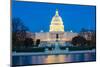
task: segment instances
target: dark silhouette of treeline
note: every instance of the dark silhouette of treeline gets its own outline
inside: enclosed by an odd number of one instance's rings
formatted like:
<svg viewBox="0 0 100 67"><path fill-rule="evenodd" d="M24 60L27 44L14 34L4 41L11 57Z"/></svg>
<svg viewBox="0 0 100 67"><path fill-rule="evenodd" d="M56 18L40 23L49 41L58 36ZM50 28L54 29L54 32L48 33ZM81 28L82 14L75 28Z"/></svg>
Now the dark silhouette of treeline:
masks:
<svg viewBox="0 0 100 67"><path fill-rule="evenodd" d="M25 32L30 30L23 24L23 21L19 18L13 18L12 21L12 49L13 51L17 50L21 50L26 51L28 48L28 50L32 48L33 47L36 47L34 48L35 50L35 51L40 50L44 51L43 50L38 48L38 47L40 43L40 39L37 39L36 41L36 45L34 42L32 38L30 38L26 37L26 35L27 33ZM37 48L37 49L36 50L36 48Z"/></svg>

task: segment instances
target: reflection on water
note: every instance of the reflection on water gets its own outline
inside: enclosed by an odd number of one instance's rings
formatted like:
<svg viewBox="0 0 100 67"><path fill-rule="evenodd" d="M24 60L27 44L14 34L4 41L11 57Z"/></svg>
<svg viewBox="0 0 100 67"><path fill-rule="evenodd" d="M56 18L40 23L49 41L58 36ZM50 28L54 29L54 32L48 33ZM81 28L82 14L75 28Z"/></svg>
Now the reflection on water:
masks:
<svg viewBox="0 0 100 67"><path fill-rule="evenodd" d="M56 63L65 62L66 60L66 56L68 55L48 55L50 56L46 56L48 57L44 59L44 63Z"/></svg>
<svg viewBox="0 0 100 67"><path fill-rule="evenodd" d="M12 60L13 59L12 61L14 66L15 65L23 65L36 64L42 64L53 63L57 63L70 62L76 62L89 61L95 61L96 59L96 54L94 53L84 53L80 54L74 54L60 55L48 55L34 56L13 56Z"/></svg>

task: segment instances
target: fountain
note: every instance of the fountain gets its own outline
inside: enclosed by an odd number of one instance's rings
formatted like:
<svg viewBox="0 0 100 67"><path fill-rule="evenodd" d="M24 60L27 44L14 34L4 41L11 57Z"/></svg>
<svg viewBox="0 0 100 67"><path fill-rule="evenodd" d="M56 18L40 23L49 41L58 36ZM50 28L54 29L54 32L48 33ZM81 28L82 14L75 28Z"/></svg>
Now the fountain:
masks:
<svg viewBox="0 0 100 67"><path fill-rule="evenodd" d="M51 51L50 52L47 48L46 51L47 52L54 54L57 53L61 53L68 52L68 48L65 49L67 50L61 50L59 46L60 46L59 43L59 39L58 41L59 36L60 35L56 34L56 42L54 44L55 48Z"/></svg>
<svg viewBox="0 0 100 67"><path fill-rule="evenodd" d="M55 48L53 51L54 52L58 53L56 52L60 53L58 52L68 52L68 48L65 49L67 50L61 50L59 47L59 39L58 41L59 35L57 33L56 36Z"/></svg>
<svg viewBox="0 0 100 67"><path fill-rule="evenodd" d="M59 41L58 40L59 36L60 35L56 34L56 41L54 45L55 45L55 47L53 51L51 52L57 53L61 52L60 48L59 47Z"/></svg>
<svg viewBox="0 0 100 67"><path fill-rule="evenodd" d="M53 50L60 50L58 42L56 42L55 45L55 49Z"/></svg>

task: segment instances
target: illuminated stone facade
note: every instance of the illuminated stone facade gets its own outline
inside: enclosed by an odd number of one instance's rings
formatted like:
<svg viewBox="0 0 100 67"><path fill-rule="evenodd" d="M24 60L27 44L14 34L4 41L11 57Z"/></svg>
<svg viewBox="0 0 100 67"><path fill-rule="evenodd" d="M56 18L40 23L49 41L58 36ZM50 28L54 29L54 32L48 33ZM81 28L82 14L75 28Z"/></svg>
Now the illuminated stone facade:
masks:
<svg viewBox="0 0 100 67"><path fill-rule="evenodd" d="M52 17L54 18L52 18L49 32L45 32L41 31L42 32L35 33L35 40L40 39L41 41L45 41L51 43L55 43L58 39L59 43L63 43L67 41L71 41L73 37L77 36L78 34L79 33L75 33L71 31L69 32L70 31L66 32L64 31L64 27L62 19L59 15L58 10L56 10L55 16Z"/></svg>
<svg viewBox="0 0 100 67"><path fill-rule="evenodd" d="M57 40L60 42L71 41L73 37L77 36L78 34L79 33L67 32L38 32L40 33L35 33L35 40L40 39L41 41L45 41L54 42ZM56 38L57 36L58 34L58 38Z"/></svg>
<svg viewBox="0 0 100 67"><path fill-rule="evenodd" d="M62 19L59 15L58 10L56 10L55 16L53 16L51 23L49 32L60 32L58 31L63 32L64 32L64 27Z"/></svg>

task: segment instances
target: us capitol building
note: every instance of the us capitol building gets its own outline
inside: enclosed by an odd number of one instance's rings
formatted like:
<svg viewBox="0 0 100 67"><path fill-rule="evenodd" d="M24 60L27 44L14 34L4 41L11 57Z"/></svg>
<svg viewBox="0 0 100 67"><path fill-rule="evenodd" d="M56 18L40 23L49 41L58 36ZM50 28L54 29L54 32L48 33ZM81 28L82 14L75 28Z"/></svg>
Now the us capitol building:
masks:
<svg viewBox="0 0 100 67"><path fill-rule="evenodd" d="M66 32L64 29L64 27L62 19L60 15L59 14L58 10L56 10L55 14L52 19L51 22L49 30L49 32L44 32L42 31L34 33L34 36L31 37L36 41L38 39L40 39L40 41L45 42L45 41L51 43L55 43L56 40L60 41L59 42L59 43L63 43L67 41L71 41L73 37L77 36L78 34L79 33L75 33L71 31Z"/></svg>

